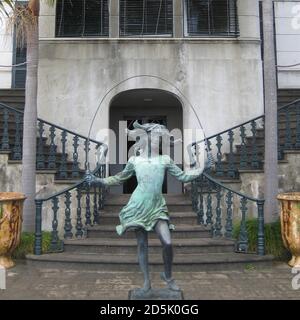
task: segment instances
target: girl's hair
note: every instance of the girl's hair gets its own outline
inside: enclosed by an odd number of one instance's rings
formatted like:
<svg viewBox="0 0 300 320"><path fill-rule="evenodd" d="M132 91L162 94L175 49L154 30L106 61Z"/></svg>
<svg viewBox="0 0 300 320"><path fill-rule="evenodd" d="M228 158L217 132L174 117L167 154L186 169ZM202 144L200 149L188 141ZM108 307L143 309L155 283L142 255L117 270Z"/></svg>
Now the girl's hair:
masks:
<svg viewBox="0 0 300 320"><path fill-rule="evenodd" d="M174 144L173 138L170 133L166 126L159 124L155 123L151 123L141 124L137 121L136 120L133 124L133 130L129 130L128 128L127 132L129 137L136 140L136 142L133 147L135 155L137 155L140 150L144 150L147 145L149 140L148 139L149 135L158 137L157 136L161 137L161 140L163 144L170 144L168 145Z"/></svg>

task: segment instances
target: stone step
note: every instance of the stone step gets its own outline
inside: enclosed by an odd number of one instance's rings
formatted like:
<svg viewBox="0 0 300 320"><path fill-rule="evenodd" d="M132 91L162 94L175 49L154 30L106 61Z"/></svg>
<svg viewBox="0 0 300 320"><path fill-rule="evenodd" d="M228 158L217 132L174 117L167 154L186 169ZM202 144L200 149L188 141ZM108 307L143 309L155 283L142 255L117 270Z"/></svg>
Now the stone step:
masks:
<svg viewBox="0 0 300 320"><path fill-rule="evenodd" d="M295 95L299 97L300 99L300 89L278 89L278 99L282 96L288 96L292 95L293 96Z"/></svg>
<svg viewBox="0 0 300 320"><path fill-rule="evenodd" d="M38 267L78 269L84 268L92 270L127 271L139 271L136 254L89 254L67 253L60 253L46 254L38 256L34 255L27 255L27 264L31 267ZM273 265L274 256L259 256L255 254L227 253L200 253L198 254L175 254L174 259L173 268L174 272L181 271L198 271L221 270L243 270L249 266L262 267ZM149 254L150 271L163 271L163 264L161 254Z"/></svg>
<svg viewBox="0 0 300 320"><path fill-rule="evenodd" d="M120 239L98 238L90 238L78 240L64 240L64 249L66 253L75 253L114 254L136 254L137 250L137 243L136 239L124 239L121 236ZM235 242L230 240L206 238L200 238L196 239L176 239L172 240L173 248L175 254L188 254L233 252ZM157 239L149 239L149 254L155 253L158 254L162 252L161 242Z"/></svg>
<svg viewBox="0 0 300 320"><path fill-rule="evenodd" d="M24 110L25 102L25 97L20 95L21 96L6 96L8 95L2 96L0 94L0 103L2 103L9 106L10 107L15 108L20 110Z"/></svg>
<svg viewBox="0 0 300 320"><path fill-rule="evenodd" d="M7 96L24 96L25 98L25 89L0 89L0 97Z"/></svg>
<svg viewBox="0 0 300 320"><path fill-rule="evenodd" d="M164 197L168 206L168 204L177 205L175 204L182 205L188 205L192 204L190 199L187 195L181 194L163 194L163 198ZM119 195L108 195L106 199L106 204L109 205L123 205L127 204L131 196L131 194L121 194Z"/></svg>
<svg viewBox="0 0 300 320"><path fill-rule="evenodd" d="M193 225L197 224L197 216L195 212L171 212L170 215L171 218L171 222L175 224L176 225L182 224L189 225ZM119 212L111 213L112 212L102 211L101 210L99 224L102 225L115 225L119 224ZM106 210L106 205L105 208Z"/></svg>
<svg viewBox="0 0 300 320"><path fill-rule="evenodd" d="M191 200L190 201L189 205L185 204L167 204L167 207L170 212L188 212L192 211ZM115 204L105 202L105 209L113 213L120 212L120 210L127 204L125 203L122 205L113 205Z"/></svg>
<svg viewBox="0 0 300 320"><path fill-rule="evenodd" d="M177 225L172 232L172 239L183 239L204 238L208 238L211 236L210 229L203 226L197 225L192 226L190 225ZM116 231L116 225L98 225L100 226L87 227L87 238L103 238L116 239L120 238ZM134 231L127 231L121 238L128 239L133 239L136 237ZM149 232L149 239L157 238L156 232Z"/></svg>
<svg viewBox="0 0 300 320"><path fill-rule="evenodd" d="M284 132L287 126L286 121L284 120L280 121L278 121L278 126L279 130L282 130ZM297 122L296 119L290 119L290 129L292 129L296 130L297 126ZM292 131L291 133L295 132L296 131Z"/></svg>
<svg viewBox="0 0 300 320"><path fill-rule="evenodd" d="M292 102L296 100L300 99L300 90L298 89L279 89L278 92L278 106L280 107Z"/></svg>

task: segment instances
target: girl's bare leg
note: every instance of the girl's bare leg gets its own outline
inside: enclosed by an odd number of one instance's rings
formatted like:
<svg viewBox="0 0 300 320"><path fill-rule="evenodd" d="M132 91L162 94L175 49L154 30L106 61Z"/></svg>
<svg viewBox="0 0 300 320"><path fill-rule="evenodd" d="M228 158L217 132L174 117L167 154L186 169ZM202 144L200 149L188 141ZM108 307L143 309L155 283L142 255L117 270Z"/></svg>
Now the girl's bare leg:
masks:
<svg viewBox="0 0 300 320"><path fill-rule="evenodd" d="M180 290L175 281L172 277L173 252L173 249L171 241L171 236L168 224L168 222L163 220L159 220L155 226L155 230L162 244L163 248L163 258L165 271L161 274L162 279L166 282L169 288L169 289L177 291Z"/></svg>
<svg viewBox="0 0 300 320"><path fill-rule="evenodd" d="M146 292L150 290L151 288L151 284L149 274L148 253L148 235L146 231L142 229L138 229L137 228L136 233L138 248L138 256L139 264L144 276L144 284L142 290Z"/></svg>

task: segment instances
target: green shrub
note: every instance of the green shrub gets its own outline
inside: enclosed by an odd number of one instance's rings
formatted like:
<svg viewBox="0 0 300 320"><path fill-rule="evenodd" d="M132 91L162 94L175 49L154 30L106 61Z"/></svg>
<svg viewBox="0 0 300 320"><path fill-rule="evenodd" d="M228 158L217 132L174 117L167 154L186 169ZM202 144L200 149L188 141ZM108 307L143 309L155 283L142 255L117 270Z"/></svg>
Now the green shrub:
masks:
<svg viewBox="0 0 300 320"><path fill-rule="evenodd" d="M33 254L34 250L34 233L24 232L21 235L21 240L19 245L13 253L12 257L15 259L25 259L26 254ZM43 232L42 237L42 248L43 252L48 252L50 248L51 237L51 233L49 232Z"/></svg>
<svg viewBox="0 0 300 320"><path fill-rule="evenodd" d="M273 223L266 224L264 229L265 233L265 242L266 254L270 254L281 260L286 260L290 259L290 254L284 246L282 239L281 232L281 226L279 220ZM249 242L249 251L254 252L257 250L257 243L258 223L258 219L250 219L246 221L246 226ZM236 238L237 240L240 232L240 222L234 224L234 230L233 232L235 240Z"/></svg>

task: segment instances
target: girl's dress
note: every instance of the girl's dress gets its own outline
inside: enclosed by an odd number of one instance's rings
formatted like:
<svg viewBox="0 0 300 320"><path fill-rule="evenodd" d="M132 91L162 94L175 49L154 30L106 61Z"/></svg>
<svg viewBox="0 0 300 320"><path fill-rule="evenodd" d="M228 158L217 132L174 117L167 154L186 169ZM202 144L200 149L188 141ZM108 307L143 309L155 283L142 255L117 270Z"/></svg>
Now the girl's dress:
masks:
<svg viewBox="0 0 300 320"><path fill-rule="evenodd" d="M184 172L177 166L169 156L161 155L148 158L138 157L131 157L123 171L113 176L103 179L103 183L107 186L118 185L125 181L135 174L137 179L138 185L132 194L128 203L122 209L119 215L120 223L116 228L118 234L121 235L128 229L142 228L147 231L152 230L159 219L168 221L170 229L175 229L173 225L169 223L169 215L165 200L162 194L162 187L166 170L180 181L185 183L194 180L201 174L203 170L199 168Z"/></svg>

